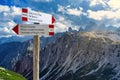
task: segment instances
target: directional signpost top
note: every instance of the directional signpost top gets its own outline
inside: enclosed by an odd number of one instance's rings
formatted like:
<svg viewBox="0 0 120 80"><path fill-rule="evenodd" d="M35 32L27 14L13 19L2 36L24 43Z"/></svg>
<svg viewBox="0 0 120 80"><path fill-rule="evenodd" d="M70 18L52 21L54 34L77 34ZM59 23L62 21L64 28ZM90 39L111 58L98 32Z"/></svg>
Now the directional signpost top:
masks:
<svg viewBox="0 0 120 80"><path fill-rule="evenodd" d="M22 9L22 21L34 22L42 24L53 24L55 21L54 17L52 15L40 12L27 9L23 8Z"/></svg>
<svg viewBox="0 0 120 80"><path fill-rule="evenodd" d="M12 29L16 34L21 35L34 35L34 43L33 58L33 80L39 80L39 61L40 63L39 58L39 54L40 50L39 46L40 48L39 44L40 42L39 38L39 34L41 36L53 36L54 34L54 26L53 24L55 21L54 17L52 15L36 11L30 10L23 8L22 9L22 21L29 22L38 23L40 24L18 24Z"/></svg>
<svg viewBox="0 0 120 80"><path fill-rule="evenodd" d="M36 23L40 23L38 24L19 24L14 27L13 30L16 34L21 35L36 35L45 36L49 36L50 34L50 36L54 35L54 25L53 24L55 21L54 17L52 15L41 12L35 11L28 9L22 8L21 12L22 10L22 21L31 22Z"/></svg>

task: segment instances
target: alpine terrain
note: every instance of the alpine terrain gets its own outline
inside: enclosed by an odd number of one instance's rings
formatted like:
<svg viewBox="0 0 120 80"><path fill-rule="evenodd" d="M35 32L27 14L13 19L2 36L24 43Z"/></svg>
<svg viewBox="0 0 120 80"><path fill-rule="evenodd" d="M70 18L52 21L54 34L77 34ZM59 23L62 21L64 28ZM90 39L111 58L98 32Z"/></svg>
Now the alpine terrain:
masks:
<svg viewBox="0 0 120 80"><path fill-rule="evenodd" d="M95 31L89 32L85 32L81 31L83 32L71 33L73 32L67 32L62 36L57 38L54 42L50 43L45 47L41 49L40 54L40 80L120 80L120 39L118 34L110 34L111 32L108 33L104 32ZM13 70L17 72L22 74L24 76L29 80L32 80L32 60L33 46L32 48L33 43L31 43L30 47L29 45L26 54L22 59L17 62L13 68Z"/></svg>
<svg viewBox="0 0 120 80"><path fill-rule="evenodd" d="M16 73L8 70L4 68L0 67L0 80L17 80L15 79L20 80L26 80L24 77L19 74Z"/></svg>

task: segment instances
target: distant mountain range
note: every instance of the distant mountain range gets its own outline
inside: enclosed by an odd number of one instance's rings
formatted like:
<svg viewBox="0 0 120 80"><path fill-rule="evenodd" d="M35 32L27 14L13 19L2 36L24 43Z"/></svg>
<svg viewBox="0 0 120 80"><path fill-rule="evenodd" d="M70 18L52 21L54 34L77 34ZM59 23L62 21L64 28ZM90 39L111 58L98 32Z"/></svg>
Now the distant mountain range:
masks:
<svg viewBox="0 0 120 80"><path fill-rule="evenodd" d="M120 34L116 34L116 32L120 33L120 28L117 28L113 26L106 26L104 23L91 19L84 15L79 15L79 16L67 14L67 7L71 9L76 9L80 10L80 7L84 7L83 12L87 12L88 9L91 9L87 1L89 0L86 0L56 0L52 0L52 2L39 2L32 0L32 4L28 1L22 2L17 4L19 5L16 6L24 7L28 7L27 2L30 5L28 6L33 5L32 9L34 10L38 10L54 15L58 20L60 17L64 17L65 19L64 21L60 21L61 23L67 20L69 20L71 24L69 27L68 31L67 31L63 33L56 33L55 36L51 37L40 37L41 41L40 46L41 46L40 57L40 79L43 80L120 80ZM29 80L33 80L32 78L33 70L32 66L33 43L33 37L28 36L28 37L24 36L26 37L11 36L13 37L4 38L0 38L0 66L1 66L14 71L21 74ZM8 1L4 1L5 4L11 5L15 5L16 3L15 1L11 0L9 0L9 4ZM75 26L79 27L78 31L71 28ZM61 5L62 12L58 10ZM15 21L18 19L16 18L13 20Z"/></svg>
<svg viewBox="0 0 120 80"><path fill-rule="evenodd" d="M113 32L120 32L119 31L119 29L106 31L106 30L101 31L96 29L92 28L88 31L87 28L80 28L79 31L74 30L70 27L67 32L62 33L58 33L54 35L56 36L50 37L41 37L41 47L40 70L40 74L41 80L107 80L118 80L120 79L119 75L120 69L120 65L119 61L120 55L120 35ZM33 39L29 39L31 40L23 41L24 42L19 41L17 42L13 40L12 42L4 42L6 43L0 45L0 66L1 66L19 73L21 74L29 80L32 80L32 64L33 44ZM91 26L96 24L93 23L89 23L91 24ZM112 31L113 33L111 34Z"/></svg>
<svg viewBox="0 0 120 80"><path fill-rule="evenodd" d="M87 13L88 10L97 11L97 9L92 10L89 5L89 4L88 0L52 0L52 2L36 2L39 0L33 1L35 0L31 0L31 3L29 3L29 0L27 1L19 3L16 5L22 7L26 7L30 6L34 10L39 10L43 12L51 14L57 18L59 23L59 19L61 17L65 18L63 19L65 20L61 20L60 23L62 23L67 20L72 24L70 25L68 31L67 31L63 33L58 33L54 35L56 36L50 37L40 37L41 41L40 46L41 46L40 57L40 80L120 80L120 34L116 34L116 32L120 32L120 28L117 28L113 26L107 26L102 22L97 21L92 19L85 15L72 15L67 13L70 12L66 9L71 9L75 10L75 9L79 11L82 6L83 9L84 7L83 12ZM33 80L32 78L33 70L32 66L33 64L32 60L33 58L32 53L33 55L33 37L26 37L11 36L13 37L4 38L0 38L0 66L16 72L21 74L29 80ZM10 1L3 1L3 3L10 5L8 6L15 5L17 1L12 0L8 0ZM71 28L75 26L79 27L78 31ZM19 19L15 18L14 21L19 21ZM0 78L1 76L1 67L0 69ZM61 9L61 11L58 10Z"/></svg>
<svg viewBox="0 0 120 80"><path fill-rule="evenodd" d="M13 36L9 37L1 37L0 40L0 45L5 43L16 42L23 42L27 40L32 39L32 37L30 36L25 36L21 37L17 36Z"/></svg>
<svg viewBox="0 0 120 80"><path fill-rule="evenodd" d="M107 37L106 35L105 33L100 34L96 32L80 32L73 34L75 33L70 32L66 32L64 35L56 39L56 41L52 43L49 43L45 48L41 49L40 66L40 74L41 80L118 80L120 79L119 75L120 69L120 65L119 61L120 57L120 42L115 40L112 40L112 37L108 37L112 34L107 34ZM21 60L16 63L13 69L15 71L24 75L28 80L32 80L32 55L33 51L31 50L33 46L29 46L30 50L29 48L26 53L27 53Z"/></svg>
<svg viewBox="0 0 120 80"><path fill-rule="evenodd" d="M15 42L7 43L0 45L0 66L1 66L8 69L12 70L12 68L16 62L24 56L25 56L25 54L27 50L27 48L30 44L30 42L28 41L26 42L22 42L24 43L19 42ZM17 57L18 55L19 57L20 58Z"/></svg>
<svg viewBox="0 0 120 80"><path fill-rule="evenodd" d="M31 37L26 38L26 39L19 37L13 37L15 38L11 37L9 38L1 38L1 40L5 42L2 43L1 41L0 48L0 56L1 54L0 59L0 66L2 66L8 69L12 70L13 67L15 63L23 58L26 54L27 50L28 50L30 45L34 46L33 45L33 38L32 40ZM42 35L41 40L41 46L40 44L41 48L43 48L52 42L53 42L59 37L63 35L65 33L58 33L53 37L43 37ZM28 39L29 38L31 38L29 39L31 40L27 40ZM23 40L26 40L26 41Z"/></svg>
<svg viewBox="0 0 120 80"><path fill-rule="evenodd" d="M91 21L87 23L86 26L82 26L78 28L80 29L78 31L90 32L91 31L118 31L119 33L120 29L112 26L107 27L103 24L99 25L96 23ZM0 40L0 45L5 43L14 42L23 42L27 40L33 39L33 37L31 36L21 36L23 37L19 36L13 36L9 37L1 37ZM48 37L42 37L44 36L41 37L42 41L46 41L47 42L43 42L45 43L41 46L44 47L44 45L46 45L49 40L50 42L56 40L55 39L55 38L65 33L65 32L62 33L56 33L56 34L53 38L52 36L52 40L50 36L50 38ZM77 30L73 30L72 27L69 27L68 29L68 33L69 31L75 33L77 32ZM54 37L54 40L53 39Z"/></svg>

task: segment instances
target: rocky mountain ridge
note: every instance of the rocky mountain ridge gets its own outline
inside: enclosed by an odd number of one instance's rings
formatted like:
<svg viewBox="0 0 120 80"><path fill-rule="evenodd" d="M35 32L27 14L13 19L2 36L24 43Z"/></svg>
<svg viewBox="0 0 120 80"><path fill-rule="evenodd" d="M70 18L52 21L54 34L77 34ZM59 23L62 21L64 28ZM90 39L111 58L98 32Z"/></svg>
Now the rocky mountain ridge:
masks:
<svg viewBox="0 0 120 80"><path fill-rule="evenodd" d="M68 32L54 42L50 44L48 44L45 48L41 49L40 56L40 74L41 80L119 80L120 78L120 46L119 42L114 41L107 37L101 35L99 36L93 32L87 32L89 33L84 32L80 32L76 34L74 34L70 32ZM25 56L20 62L15 65L14 71L18 72L25 75L28 79L28 80L32 80L32 64L30 65L32 59L31 55L32 51L29 51L30 54ZM27 72L29 74L24 74ZM26 67L23 65L26 64ZM19 65L19 69L18 67Z"/></svg>

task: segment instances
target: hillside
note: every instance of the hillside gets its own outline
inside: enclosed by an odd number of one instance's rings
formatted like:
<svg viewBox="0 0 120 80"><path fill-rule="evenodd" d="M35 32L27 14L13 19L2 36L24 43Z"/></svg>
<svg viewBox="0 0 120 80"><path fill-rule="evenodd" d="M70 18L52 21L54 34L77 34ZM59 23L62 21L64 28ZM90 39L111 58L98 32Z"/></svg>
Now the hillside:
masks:
<svg viewBox="0 0 120 80"><path fill-rule="evenodd" d="M45 48L41 49L40 58L40 74L41 80L119 80L120 78L120 55L120 45L118 41L112 40L112 37L106 36L106 34L100 34L93 32L80 32L76 34L74 34L70 32L69 32L58 38L57 39L55 42L51 43L48 44ZM25 54L27 55L23 57L23 59L16 63L16 64L13 69L17 72L23 74L28 80L32 80L32 55L33 51L32 50L28 50L28 53L30 54Z"/></svg>
<svg viewBox="0 0 120 80"><path fill-rule="evenodd" d="M118 80L120 79L119 75L120 69L120 62L119 64L120 58L120 36L116 34L109 34L105 32L93 31L95 32L75 32L77 33L71 32L67 32L62 35L58 37L58 36L50 38L51 37L47 38L41 37L41 45L42 43L43 47L41 47L40 60L40 74L41 80L107 80ZM0 64L1 66L14 71L21 74L29 80L32 80L32 58L33 50L32 52L33 47L33 43L32 39L21 43L19 42L13 42L0 45L0 54L2 55L0 59Z"/></svg>
<svg viewBox="0 0 120 80"><path fill-rule="evenodd" d="M4 68L0 67L0 80L27 80L19 74L16 73L8 70Z"/></svg>

